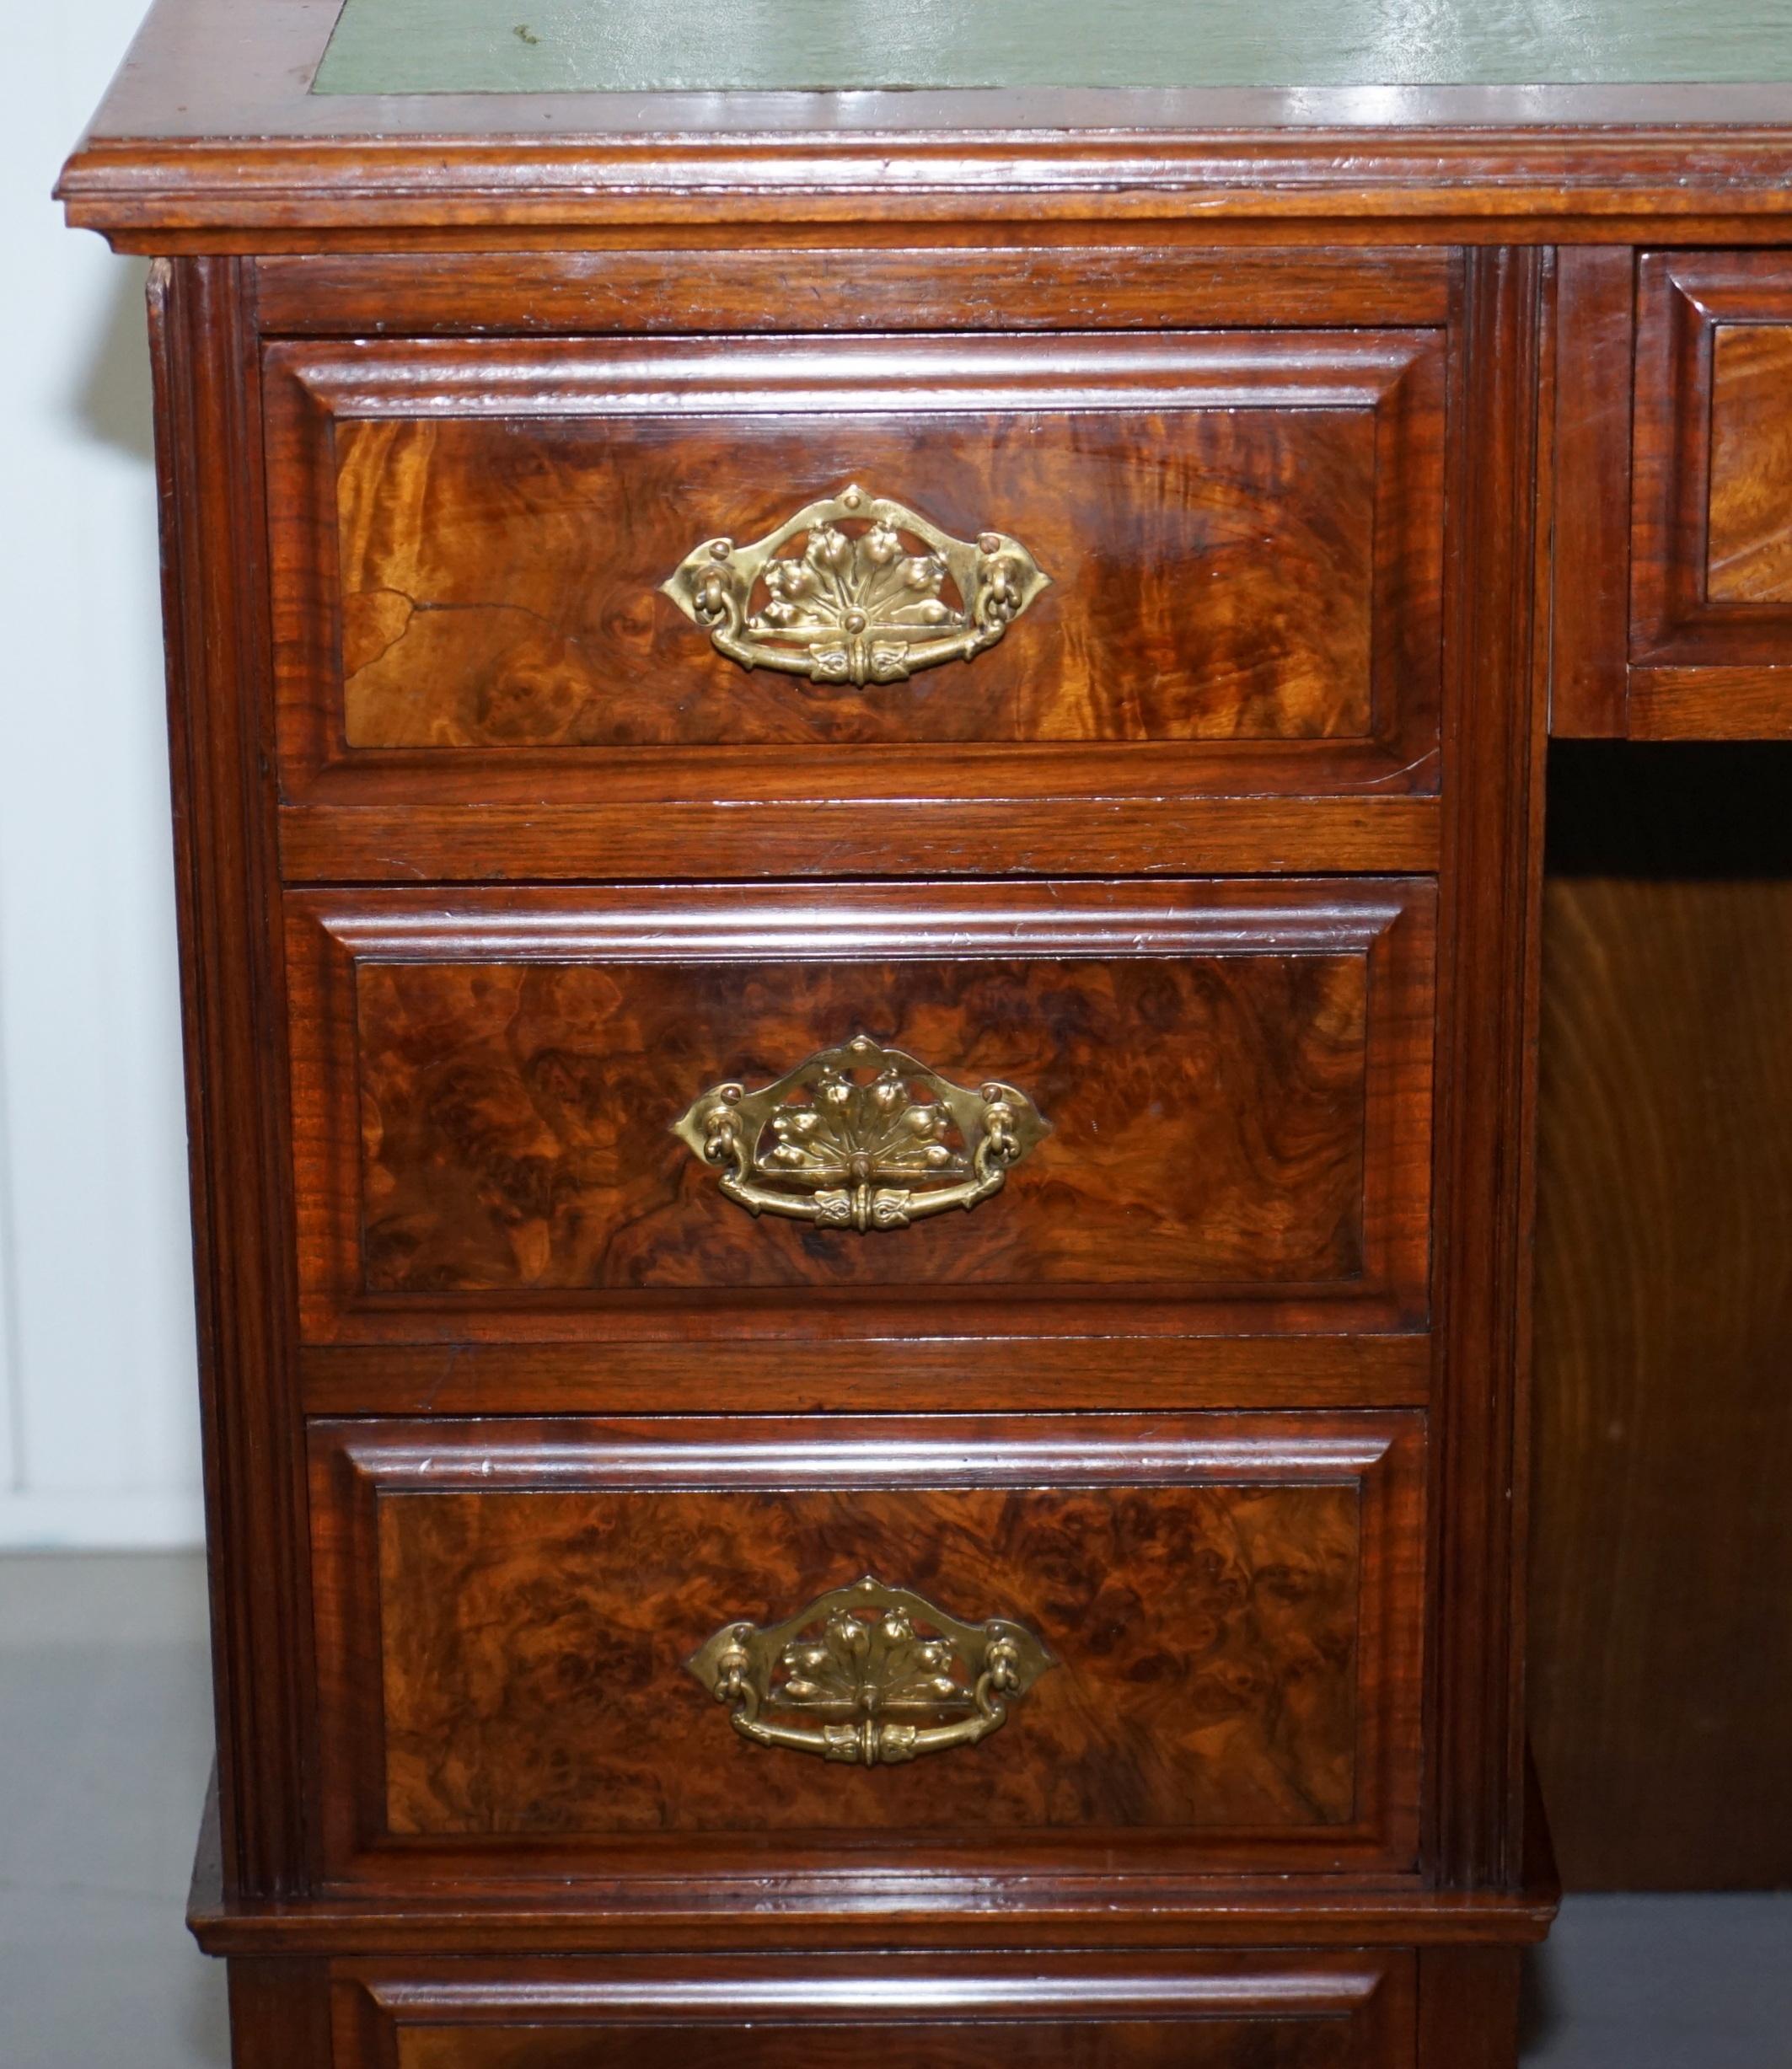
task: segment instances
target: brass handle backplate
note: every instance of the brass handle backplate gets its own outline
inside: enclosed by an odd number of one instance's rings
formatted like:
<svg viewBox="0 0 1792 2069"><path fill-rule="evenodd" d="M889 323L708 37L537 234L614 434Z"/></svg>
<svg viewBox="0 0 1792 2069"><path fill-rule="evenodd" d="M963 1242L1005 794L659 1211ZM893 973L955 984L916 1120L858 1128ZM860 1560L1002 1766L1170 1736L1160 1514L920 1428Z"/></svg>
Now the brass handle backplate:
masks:
<svg viewBox="0 0 1792 2069"><path fill-rule="evenodd" d="M973 543L954 539L903 504L872 496L856 485L807 507L762 539L744 547L723 536L695 547L662 588L717 648L748 669L763 667L801 674L821 683L889 683L951 659L969 660L995 643L1050 582L1025 547L1006 534L986 530Z"/></svg>
<svg viewBox="0 0 1792 2069"><path fill-rule="evenodd" d="M927 1754L976 1743L1005 1723L1009 1706L1055 1662L1042 1642L1022 1626L1000 1618L974 1626L952 1618L912 1592L868 1578L824 1595L791 1619L770 1628L735 1621L717 1632L686 1663L689 1671L730 1710L734 1729L754 1744L807 1752L832 1761L874 1766L908 1762Z"/></svg>
<svg viewBox="0 0 1792 2069"><path fill-rule="evenodd" d="M861 1035L845 1045L819 1053L767 1087L749 1093L740 1083L722 1083L701 1095L673 1126L678 1136L706 1163L725 1166L721 1192L755 1215L770 1214L862 1231L904 1227L915 1219L956 1208L968 1209L1002 1187L1009 1171L1049 1129L1027 1096L1005 1084L990 1081L974 1091L958 1086L907 1054Z"/></svg>

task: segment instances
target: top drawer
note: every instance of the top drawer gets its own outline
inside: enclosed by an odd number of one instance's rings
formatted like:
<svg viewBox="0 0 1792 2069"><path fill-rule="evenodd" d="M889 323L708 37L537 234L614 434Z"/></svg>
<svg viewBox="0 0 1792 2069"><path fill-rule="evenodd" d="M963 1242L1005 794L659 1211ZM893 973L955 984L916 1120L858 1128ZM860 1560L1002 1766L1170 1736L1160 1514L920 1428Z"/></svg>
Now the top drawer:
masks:
<svg viewBox="0 0 1792 2069"><path fill-rule="evenodd" d="M1633 252L1615 247L1562 254L1555 453L1556 537L1552 728L1559 734L1663 739L1742 739L1792 736L1792 255L1780 250Z"/></svg>
<svg viewBox="0 0 1792 2069"><path fill-rule="evenodd" d="M1098 806L1111 848L1113 803L1370 796L1393 807L1435 789L1441 657L1445 376L1441 329L1016 338L283 341L265 350L274 631L290 866L310 874L320 809L432 813L525 806L535 852L505 843L505 872L540 874L555 814L609 811L668 852L691 801L824 812L908 800ZM919 861L918 839L953 839L951 813L919 826L882 867ZM1034 827L1010 866L1068 866ZM608 850L580 858L589 874L628 867Z"/></svg>

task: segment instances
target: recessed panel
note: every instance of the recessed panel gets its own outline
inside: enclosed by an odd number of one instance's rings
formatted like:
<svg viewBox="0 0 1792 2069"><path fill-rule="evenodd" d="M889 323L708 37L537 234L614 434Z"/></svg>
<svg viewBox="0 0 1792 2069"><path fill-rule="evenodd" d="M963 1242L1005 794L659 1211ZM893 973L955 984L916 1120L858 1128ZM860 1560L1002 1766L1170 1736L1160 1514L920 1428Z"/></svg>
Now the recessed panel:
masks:
<svg viewBox="0 0 1792 2069"><path fill-rule="evenodd" d="M1777 738L1792 731L1792 268L1783 252L1645 253L1638 272L1631 619L1626 729L1638 738Z"/></svg>
<svg viewBox="0 0 1792 2069"><path fill-rule="evenodd" d="M1707 589L1714 602L1792 604L1792 324L1733 324L1719 327L1713 343L1709 503L1706 549Z"/></svg>
<svg viewBox="0 0 1792 2069"><path fill-rule="evenodd" d="M1360 737L1372 730L1376 423L1360 410L1007 413L997 419L785 418L690 425L664 418L351 422L338 432L344 736L350 748L510 748ZM724 536L742 545L777 531L791 515L862 483L867 499L899 500L956 539L1011 533L1053 583L994 646L963 663L861 684L739 666L673 608L661 587L695 547ZM813 576L821 622L877 608L877 588L850 565ZM926 544L906 529L899 534L902 562L920 563ZM804 571L803 533L776 562ZM758 616L775 600L761 583L748 607ZM963 598L949 588L939 608L962 612Z"/></svg>
<svg viewBox="0 0 1792 2069"><path fill-rule="evenodd" d="M1383 1413L1282 1422L1269 1417L875 1424L351 1423L319 1426L314 1450L326 1612L321 1638L335 1702L333 1801L358 1803L361 1845L427 1863L442 1847L499 1876L566 1857L594 1867L616 1846L631 1860L699 1835L734 1859L777 1838L824 1853L881 1832L963 1857L988 1847L1081 1850L1151 1840L1232 1858L1359 1859L1401 1852L1414 1832L1420 1548L1419 1417Z"/></svg>
<svg viewBox="0 0 1792 2069"><path fill-rule="evenodd" d="M600 1332L672 1299L777 1304L791 1320L872 1327L864 1310L928 1298L939 1327L973 1330L998 1302L1037 1327L1043 1303L1104 1298L1176 1305L1251 1300L1272 1327L1277 1304L1356 1304L1383 1327L1423 1318L1427 1181L1430 891L1408 885L1095 887L749 898L732 892L435 900L335 893L293 901L293 939L308 1312L320 1339Z"/></svg>
<svg viewBox="0 0 1792 2069"><path fill-rule="evenodd" d="M708 795L830 796L946 783L926 749L1003 750L1003 782L1038 795L1095 776L1065 752L1118 753L1105 783L1316 792L1376 782L1397 792L1435 788L1441 638L1444 387L1440 333L1365 330L989 340L453 340L271 346L266 356L277 657L288 796L498 799L526 779L555 802L593 802L593 785L664 784L643 751L680 756ZM1174 753L1133 767L1126 748ZM874 748L924 757L885 766Z"/></svg>

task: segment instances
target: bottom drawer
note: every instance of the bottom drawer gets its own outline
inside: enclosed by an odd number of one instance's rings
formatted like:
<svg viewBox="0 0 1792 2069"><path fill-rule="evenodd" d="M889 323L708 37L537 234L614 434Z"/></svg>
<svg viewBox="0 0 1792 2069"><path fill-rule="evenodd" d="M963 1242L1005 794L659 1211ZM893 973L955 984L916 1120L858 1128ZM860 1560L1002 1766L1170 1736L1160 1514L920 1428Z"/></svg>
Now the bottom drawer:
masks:
<svg viewBox="0 0 1792 2069"><path fill-rule="evenodd" d="M857 2069L872 2049L880 2069L971 2069L1006 2059L1027 2061L1030 2069L1409 2069L1415 2051L1414 1957L1398 1952L1189 1954L1121 1961L1037 1957L805 1962L434 1963L400 1970L381 1964L347 1964L335 1971L334 2069L655 2069L708 2059L743 2069Z"/></svg>
<svg viewBox="0 0 1792 2069"><path fill-rule="evenodd" d="M311 1431L325 1826L334 1877L402 1886L636 1873L767 1875L894 1863L907 1870L1410 1871L1418 1845L1423 1572L1423 1417L1401 1412L857 1420L319 1422Z"/></svg>

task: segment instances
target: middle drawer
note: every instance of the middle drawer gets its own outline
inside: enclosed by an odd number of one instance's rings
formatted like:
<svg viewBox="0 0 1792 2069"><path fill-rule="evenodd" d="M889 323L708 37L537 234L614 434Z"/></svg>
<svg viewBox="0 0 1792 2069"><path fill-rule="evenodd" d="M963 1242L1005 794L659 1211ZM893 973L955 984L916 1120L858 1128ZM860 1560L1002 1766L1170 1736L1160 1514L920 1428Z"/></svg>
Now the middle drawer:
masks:
<svg viewBox="0 0 1792 2069"><path fill-rule="evenodd" d="M315 1344L691 1337L1087 1334L1092 1328L1258 1334L1422 1331L1427 1308L1435 890L1424 879L479 892L319 891L292 894L288 912L303 1324Z"/></svg>

